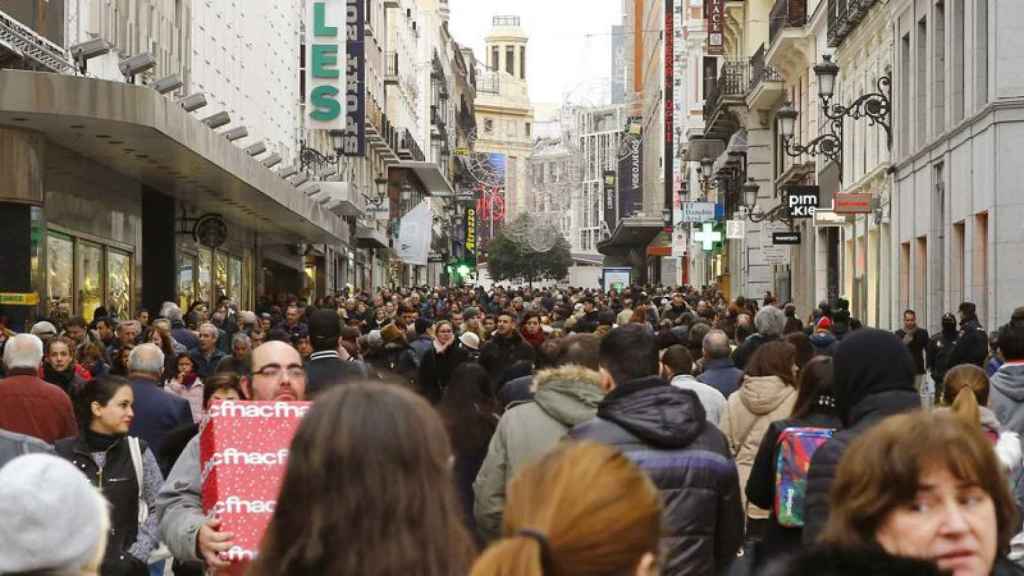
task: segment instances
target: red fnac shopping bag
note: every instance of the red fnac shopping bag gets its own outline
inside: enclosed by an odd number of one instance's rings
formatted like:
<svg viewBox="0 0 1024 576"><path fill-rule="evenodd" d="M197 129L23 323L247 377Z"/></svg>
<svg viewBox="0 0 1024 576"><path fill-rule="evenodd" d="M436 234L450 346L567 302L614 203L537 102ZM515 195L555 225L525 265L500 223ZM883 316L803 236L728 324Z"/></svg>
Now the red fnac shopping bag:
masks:
<svg viewBox="0 0 1024 576"><path fill-rule="evenodd" d="M233 567L221 573L241 575L258 552L263 534L272 516L287 463L289 446L302 418L310 407L310 402L262 402L226 401L213 404L203 422L200 434L200 453L202 476L202 504L207 514L219 516L222 520L221 530L234 533L234 545L226 555Z"/></svg>

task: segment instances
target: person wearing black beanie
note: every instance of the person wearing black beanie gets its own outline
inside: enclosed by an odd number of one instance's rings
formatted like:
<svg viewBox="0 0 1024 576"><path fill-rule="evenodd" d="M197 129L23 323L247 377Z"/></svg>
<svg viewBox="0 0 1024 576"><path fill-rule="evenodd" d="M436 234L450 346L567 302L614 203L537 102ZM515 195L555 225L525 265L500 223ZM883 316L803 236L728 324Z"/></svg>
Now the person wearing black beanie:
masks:
<svg viewBox="0 0 1024 576"><path fill-rule="evenodd" d="M334 310L316 310L310 317L309 326L309 336L314 352L306 363L307 380L306 391L307 397L311 399L335 385L362 380L367 377L367 370L361 362L348 356L345 351L345 358L341 356L343 349L340 345L341 333L341 318Z"/></svg>
<svg viewBox="0 0 1024 576"><path fill-rule="evenodd" d="M888 416L919 409L921 405L920 396L914 385L915 364L907 348L897 336L887 331L872 329L862 329L850 333L837 347L834 357L834 389L837 411L842 422L842 429L814 453L808 473L805 502L803 540L804 544L813 544L829 519L829 493L840 460L848 445L857 437Z"/></svg>

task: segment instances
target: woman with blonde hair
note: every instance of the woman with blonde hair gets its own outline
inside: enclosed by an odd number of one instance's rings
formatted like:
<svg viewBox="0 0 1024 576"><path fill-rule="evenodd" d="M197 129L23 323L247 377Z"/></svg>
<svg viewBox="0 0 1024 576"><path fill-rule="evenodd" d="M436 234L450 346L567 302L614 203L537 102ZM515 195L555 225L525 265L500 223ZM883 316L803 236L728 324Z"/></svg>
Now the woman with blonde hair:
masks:
<svg viewBox="0 0 1024 576"><path fill-rule="evenodd" d="M645 474L620 452L610 447L592 442L565 443L526 469L510 483L504 517L504 537L491 545L476 562L470 576L652 576L657 573L655 564L660 534L661 512L657 490Z"/></svg>
<svg viewBox="0 0 1024 576"><path fill-rule="evenodd" d="M990 442L976 425L949 414L918 412L887 418L853 442L840 463L830 497L830 516L820 543L842 550L857 550L880 548L890 555L928 560L954 576L980 576L1021 574L1005 558L1012 537L1020 527L1018 512L1005 475Z"/></svg>

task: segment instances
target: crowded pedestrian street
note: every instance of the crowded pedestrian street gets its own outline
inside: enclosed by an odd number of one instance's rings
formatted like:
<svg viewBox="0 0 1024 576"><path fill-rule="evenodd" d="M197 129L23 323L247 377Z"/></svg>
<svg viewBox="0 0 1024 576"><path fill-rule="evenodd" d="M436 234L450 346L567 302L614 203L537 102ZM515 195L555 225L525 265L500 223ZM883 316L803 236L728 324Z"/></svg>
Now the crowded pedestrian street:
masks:
<svg viewBox="0 0 1024 576"><path fill-rule="evenodd" d="M1024 245L1024 169L1012 151L1024 140L1023 0L0 0L0 576L1024 576L1024 284L1018 277Z"/></svg>

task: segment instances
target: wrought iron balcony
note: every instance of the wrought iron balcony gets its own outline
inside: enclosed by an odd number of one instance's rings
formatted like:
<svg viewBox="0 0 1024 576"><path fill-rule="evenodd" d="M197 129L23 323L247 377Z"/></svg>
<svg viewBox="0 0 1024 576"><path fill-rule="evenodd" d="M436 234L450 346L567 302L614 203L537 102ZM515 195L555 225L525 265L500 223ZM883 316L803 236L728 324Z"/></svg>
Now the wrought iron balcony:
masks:
<svg viewBox="0 0 1024 576"><path fill-rule="evenodd" d="M384 53L384 59L385 63L384 68L384 78L385 84L398 84L399 80L399 66L398 53L393 51Z"/></svg>
<svg viewBox="0 0 1024 576"><path fill-rule="evenodd" d="M406 128L402 135L399 147L399 153L400 157L404 157L409 160L418 161L425 161L425 156L416 140Z"/></svg>
<svg viewBox="0 0 1024 576"><path fill-rule="evenodd" d="M751 67L749 62L744 60L732 60L724 62L717 79L708 79L709 85L704 110L704 115L706 120L717 112L724 99L739 98L744 96L749 88L751 76Z"/></svg>
<svg viewBox="0 0 1024 576"><path fill-rule="evenodd" d="M769 34L769 46L774 45L776 39L783 30L787 28L802 28L807 22L807 0L776 0L774 5L770 13Z"/></svg>
<svg viewBox="0 0 1024 576"><path fill-rule="evenodd" d="M876 4L877 0L828 0L828 43L830 47L838 47L844 40L860 23L872 7Z"/></svg>
<svg viewBox="0 0 1024 576"><path fill-rule="evenodd" d="M765 47L763 44L750 60L750 79L749 90L754 90L761 82L782 82L784 79L781 73L775 68L765 62Z"/></svg>

